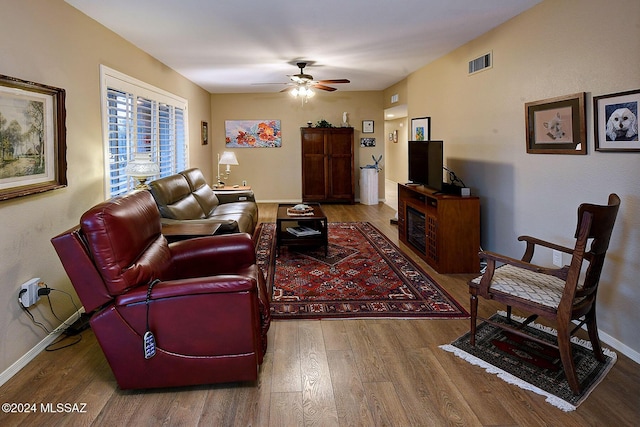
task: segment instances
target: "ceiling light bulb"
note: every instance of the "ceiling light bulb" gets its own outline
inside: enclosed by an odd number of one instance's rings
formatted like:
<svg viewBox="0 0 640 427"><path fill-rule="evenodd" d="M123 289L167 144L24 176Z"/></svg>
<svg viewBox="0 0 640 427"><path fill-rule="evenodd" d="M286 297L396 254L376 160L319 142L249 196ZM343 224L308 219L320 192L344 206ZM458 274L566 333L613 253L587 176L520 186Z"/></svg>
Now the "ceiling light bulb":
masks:
<svg viewBox="0 0 640 427"><path fill-rule="evenodd" d="M309 89L307 89L306 96L309 98L313 97L315 94L315 92L313 90Z"/></svg>
<svg viewBox="0 0 640 427"><path fill-rule="evenodd" d="M290 92L293 97L297 97L298 95L298 90L297 88L293 88Z"/></svg>

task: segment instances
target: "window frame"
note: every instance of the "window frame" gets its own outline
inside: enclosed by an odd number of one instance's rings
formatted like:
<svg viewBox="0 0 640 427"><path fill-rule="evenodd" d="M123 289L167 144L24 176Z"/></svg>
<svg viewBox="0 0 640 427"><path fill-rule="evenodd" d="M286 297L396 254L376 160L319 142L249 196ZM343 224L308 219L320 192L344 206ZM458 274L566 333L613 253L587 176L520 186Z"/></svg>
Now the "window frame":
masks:
<svg viewBox="0 0 640 427"><path fill-rule="evenodd" d="M101 64L100 69L101 95L101 111L103 134L104 176L104 193L106 199L131 191L135 185L132 178L126 178L126 189L112 193L112 172L110 164L111 150L109 112L109 94L114 91L121 92L134 104L141 99L149 101L154 108L150 115L153 122L153 131L149 132L152 136L147 142L154 161L158 162L161 169L160 177L167 176L189 167L188 100L115 70ZM178 160L170 159L168 167L161 155L166 146L161 146L161 139L159 135L166 132L166 118L167 110L162 111L165 106L169 107L172 132L180 132L185 141L174 140L172 149L176 151L179 142L183 151ZM132 159L134 153L147 151L139 149L143 146L137 138L142 125L138 121L137 107L133 106L130 111L131 116L125 120L132 121L127 124L126 137L126 148L128 160ZM182 111L182 121L176 120L176 111ZM177 124L183 125L178 129Z"/></svg>

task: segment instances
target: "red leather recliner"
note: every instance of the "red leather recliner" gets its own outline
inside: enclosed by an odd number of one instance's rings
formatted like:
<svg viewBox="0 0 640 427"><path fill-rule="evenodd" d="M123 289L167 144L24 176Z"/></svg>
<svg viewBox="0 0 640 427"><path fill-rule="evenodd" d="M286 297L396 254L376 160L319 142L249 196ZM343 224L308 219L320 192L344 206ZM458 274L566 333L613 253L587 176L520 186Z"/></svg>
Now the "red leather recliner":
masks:
<svg viewBox="0 0 640 427"><path fill-rule="evenodd" d="M200 384L256 380L267 344L267 332L270 324L269 301L263 275L256 263L253 241L248 234L235 234L197 238L168 244L161 232L160 213L149 191L143 190L106 201L92 208L82 215L80 225L51 240L74 287L87 312L95 312L89 321L121 389L131 389L182 386ZM147 326L147 293L150 282L156 280L148 306L149 329L155 334L157 349L155 357L144 359L143 339Z"/></svg>

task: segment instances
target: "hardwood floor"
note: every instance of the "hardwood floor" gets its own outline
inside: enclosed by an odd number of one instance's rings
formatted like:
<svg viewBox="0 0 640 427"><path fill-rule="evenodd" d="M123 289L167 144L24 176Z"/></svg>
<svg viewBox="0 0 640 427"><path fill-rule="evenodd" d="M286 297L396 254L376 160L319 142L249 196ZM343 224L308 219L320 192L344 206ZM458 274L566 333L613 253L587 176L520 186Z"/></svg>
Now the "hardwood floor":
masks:
<svg viewBox="0 0 640 427"><path fill-rule="evenodd" d="M437 347L449 343L468 330L468 320L361 320L273 321L269 334L270 345L257 382L143 391L120 391L92 333L86 330L79 345L55 352L44 352L0 388L0 403L36 403L36 413L0 413L0 425L74 425L273 426L431 426L450 425L483 426L586 426L632 426L640 420L640 370L637 364L619 353L617 362L604 380L575 412L565 413L546 403L543 397L509 384ZM323 205L329 221L369 221L397 243L397 228L388 221L395 215L392 209L383 204L368 206L358 205ZM467 275L439 275L419 260L426 271L468 308ZM86 404L83 413L42 413L40 404ZM275 221L276 204L260 204L261 221ZM488 315L500 308L483 301L480 305L481 315Z"/></svg>

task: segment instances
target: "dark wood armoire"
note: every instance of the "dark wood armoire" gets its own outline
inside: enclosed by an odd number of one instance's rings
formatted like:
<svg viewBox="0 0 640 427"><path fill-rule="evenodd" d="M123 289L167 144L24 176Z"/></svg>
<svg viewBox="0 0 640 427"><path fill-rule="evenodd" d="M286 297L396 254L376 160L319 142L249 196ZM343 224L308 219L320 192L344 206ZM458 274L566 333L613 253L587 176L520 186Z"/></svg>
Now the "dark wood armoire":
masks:
<svg viewBox="0 0 640 427"><path fill-rule="evenodd" d="M354 154L354 135L353 128L315 128L308 127L301 128L302 160L302 199L306 202L354 203L355 199Z"/></svg>

